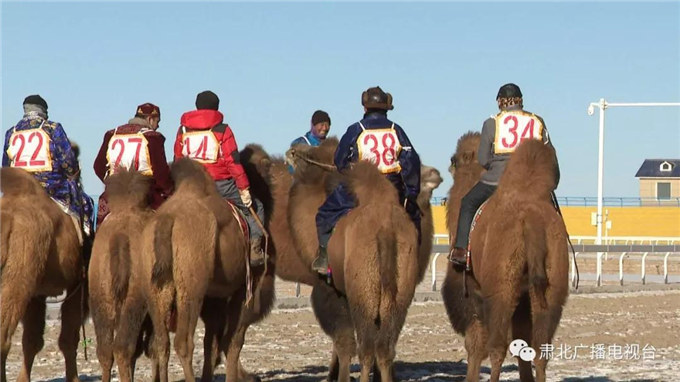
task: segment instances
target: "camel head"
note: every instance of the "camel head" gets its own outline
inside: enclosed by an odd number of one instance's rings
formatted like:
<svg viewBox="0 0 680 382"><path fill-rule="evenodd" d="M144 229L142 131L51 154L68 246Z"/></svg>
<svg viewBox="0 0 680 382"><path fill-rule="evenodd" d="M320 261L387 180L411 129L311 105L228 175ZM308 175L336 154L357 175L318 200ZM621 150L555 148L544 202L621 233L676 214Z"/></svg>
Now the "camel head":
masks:
<svg viewBox="0 0 680 382"><path fill-rule="evenodd" d="M456 151L451 158L451 163L449 167L449 171L453 179L455 180L456 174L456 170L470 169L482 171L482 169L477 160L477 153L479 146L481 134L477 132L466 132L458 141Z"/></svg>
<svg viewBox="0 0 680 382"><path fill-rule="evenodd" d="M433 191L442 183L443 179L437 169L431 166L421 165L421 184L420 193L418 197L420 205L420 200L424 200L428 201L431 199Z"/></svg>
<svg viewBox="0 0 680 382"><path fill-rule="evenodd" d="M295 169L294 176L295 180L305 183L316 183L323 180L328 173L335 171L334 162L335 151L338 145L338 141L336 137L331 137L323 141L320 146L314 147L307 145L295 145L286 152L286 161Z"/></svg>

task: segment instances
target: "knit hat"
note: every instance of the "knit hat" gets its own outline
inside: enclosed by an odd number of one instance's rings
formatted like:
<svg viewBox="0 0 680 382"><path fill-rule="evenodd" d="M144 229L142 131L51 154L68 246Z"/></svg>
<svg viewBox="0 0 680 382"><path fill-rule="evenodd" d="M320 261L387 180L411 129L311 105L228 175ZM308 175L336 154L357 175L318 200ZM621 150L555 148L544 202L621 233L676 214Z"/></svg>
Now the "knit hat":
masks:
<svg viewBox="0 0 680 382"><path fill-rule="evenodd" d="M321 110L316 110L313 114L311 121L312 125L315 125L323 122L327 122L330 126L331 120L329 116L326 112Z"/></svg>
<svg viewBox="0 0 680 382"><path fill-rule="evenodd" d="M48 106L46 102L41 96L36 94L37 95L30 95L24 99L23 105L29 104L41 106L46 112L48 108Z"/></svg>
<svg viewBox="0 0 680 382"><path fill-rule="evenodd" d="M195 104L198 110L206 109L213 110L219 110L219 97L213 92L208 90L202 92L197 95Z"/></svg>
<svg viewBox="0 0 680 382"><path fill-rule="evenodd" d="M518 97L521 98L522 94L520 88L516 84L512 83L508 83L500 87L496 99L503 98L514 98Z"/></svg>

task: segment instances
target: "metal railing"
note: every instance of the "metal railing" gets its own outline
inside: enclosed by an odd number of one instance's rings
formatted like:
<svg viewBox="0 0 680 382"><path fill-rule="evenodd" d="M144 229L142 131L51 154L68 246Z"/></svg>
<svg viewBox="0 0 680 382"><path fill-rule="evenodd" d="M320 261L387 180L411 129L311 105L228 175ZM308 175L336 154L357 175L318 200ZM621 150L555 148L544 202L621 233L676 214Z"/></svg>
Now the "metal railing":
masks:
<svg viewBox="0 0 680 382"><path fill-rule="evenodd" d="M675 197L664 199L636 197L605 197L603 200L603 207L649 207L659 206L668 207L680 207L680 197ZM560 206L589 207L597 207L597 197L562 196L557 198ZM434 197L430 199L432 205L445 205L448 197Z"/></svg>

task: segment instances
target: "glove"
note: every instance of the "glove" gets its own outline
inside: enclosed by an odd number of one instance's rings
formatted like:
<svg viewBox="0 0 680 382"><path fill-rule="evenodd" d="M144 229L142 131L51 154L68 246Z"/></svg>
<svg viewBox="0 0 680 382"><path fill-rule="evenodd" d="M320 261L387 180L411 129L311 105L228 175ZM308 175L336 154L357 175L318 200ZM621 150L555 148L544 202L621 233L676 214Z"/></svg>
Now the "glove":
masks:
<svg viewBox="0 0 680 382"><path fill-rule="evenodd" d="M251 195L248 188L247 188L243 190L239 190L240 197L242 202L245 206L246 208L250 208L252 205L252 200Z"/></svg>

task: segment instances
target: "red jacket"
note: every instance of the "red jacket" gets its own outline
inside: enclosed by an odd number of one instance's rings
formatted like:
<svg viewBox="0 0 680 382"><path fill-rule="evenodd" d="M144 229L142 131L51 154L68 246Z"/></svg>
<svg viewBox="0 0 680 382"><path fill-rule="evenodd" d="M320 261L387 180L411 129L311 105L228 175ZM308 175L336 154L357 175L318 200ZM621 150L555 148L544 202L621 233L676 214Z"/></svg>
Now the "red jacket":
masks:
<svg viewBox="0 0 680 382"><path fill-rule="evenodd" d="M232 131L228 125L223 123L223 115L220 111L203 109L184 113L181 118L181 125L178 130L174 147L174 159L187 157L201 162L215 181L230 179L234 179L239 191L249 188L249 182L240 161L238 148Z"/></svg>
<svg viewBox="0 0 680 382"><path fill-rule="evenodd" d="M123 145L112 145L111 148L115 150L114 154L109 152L109 144L114 133L118 136L134 135L142 133L147 142L148 158L146 155L141 161L137 158L137 164L141 163L145 168L136 168L152 177L153 181L149 191L150 207L154 209L158 208L162 203L173 192L173 182L170 176L170 171L166 158L164 148L165 137L160 133L152 130L145 126L136 124L127 124L106 132L104 138L102 145L96 158L93 166L96 174L102 181L107 177L113 164L108 161L116 162L121 147L126 147L125 152L129 151L138 155L145 155L145 153L140 152L135 144L124 146L125 142L123 139Z"/></svg>

